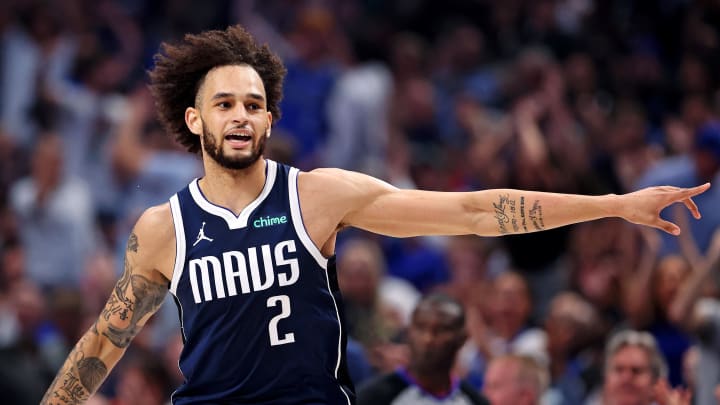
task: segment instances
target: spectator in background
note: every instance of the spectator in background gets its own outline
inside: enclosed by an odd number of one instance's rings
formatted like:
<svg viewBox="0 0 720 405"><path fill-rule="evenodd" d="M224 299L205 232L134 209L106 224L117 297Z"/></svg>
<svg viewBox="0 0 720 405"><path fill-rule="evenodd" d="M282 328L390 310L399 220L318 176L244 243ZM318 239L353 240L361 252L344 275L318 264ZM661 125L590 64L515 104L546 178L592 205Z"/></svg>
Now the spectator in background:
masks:
<svg viewBox="0 0 720 405"><path fill-rule="evenodd" d="M64 19L75 40L71 65L57 80L49 81L39 90L37 96L40 113L53 116L44 119L51 121L62 138L67 163L64 169L69 175L83 179L93 190L93 202L97 213L115 219L122 214L119 210L125 197L119 188L112 169L111 148L115 129L124 118L122 113L127 85L133 74L139 71L140 56L143 38L137 23L118 2L105 0L97 3L97 7L87 7L80 1L62 2Z"/></svg>
<svg viewBox="0 0 720 405"><path fill-rule="evenodd" d="M406 281L386 276L385 271L384 256L376 242L366 239L356 238L345 242L340 250L338 266L338 282L343 295L349 336L366 350L368 359L375 370L381 372L388 372L399 366L407 364L406 351L396 344L401 331L405 329L420 294ZM359 347L354 347L351 343L349 349L357 354Z"/></svg>
<svg viewBox="0 0 720 405"><path fill-rule="evenodd" d="M340 71L340 66L344 59L344 34L337 25L336 17L326 8L319 6L306 5L296 15L293 28L288 34L288 40L296 52L295 57L287 59L287 75L285 79L285 94L280 106L283 112L283 119L278 122L278 129L284 130L290 133L297 139L298 151L298 164L300 168L315 167L320 160L318 147L325 141L328 131L328 125L326 113L327 102Z"/></svg>
<svg viewBox="0 0 720 405"><path fill-rule="evenodd" d="M570 248L571 270L570 276L572 288L591 304L600 315L601 320L611 325L615 324L623 320L619 305L621 294L622 276L630 271L635 253L634 239L626 237L633 234L621 222L614 219L609 219L590 224L582 224L574 228L571 235L572 241Z"/></svg>
<svg viewBox="0 0 720 405"><path fill-rule="evenodd" d="M493 359L488 366L482 392L488 399L492 405L540 405L541 398L548 384L548 370L531 357L522 355L503 355Z"/></svg>
<svg viewBox="0 0 720 405"><path fill-rule="evenodd" d="M392 77L388 68L377 60L380 56L372 54L379 51L359 39L354 46L353 61L337 79L328 97L327 104L328 130L322 158L322 164L329 167L337 167L361 172L387 180L386 161L386 152L389 135L389 121L388 121L390 98L393 88Z"/></svg>
<svg viewBox="0 0 720 405"><path fill-rule="evenodd" d="M409 366L377 378L358 388L358 405L382 405L453 404L463 405L478 404L487 404L486 400L482 398L468 385L452 377L451 371L456 355L466 338L464 309L460 303L443 294L432 294L421 299L414 312L407 337L411 355Z"/></svg>
<svg viewBox="0 0 720 405"><path fill-rule="evenodd" d="M23 148L31 148L40 129L39 123L32 113L37 101L37 94L42 93L44 85L59 81L68 71L75 53L76 43L66 31L62 17L62 5L57 2L24 1L14 3L15 9L11 8L10 13L16 13L13 21L5 31L0 34L0 125L14 145Z"/></svg>
<svg viewBox="0 0 720 405"><path fill-rule="evenodd" d="M482 387L486 368L490 361L495 357L507 354L525 354L533 357L545 368L548 363L548 356L546 352L546 335L540 328L534 327L528 322L532 303L528 287L524 278L516 272L508 271L497 276L493 281L487 296L480 303L480 315L472 325L470 342L464 347L461 357L460 370L466 370L468 381L477 388Z"/></svg>
<svg viewBox="0 0 720 405"><path fill-rule="evenodd" d="M47 133L38 138L33 151L31 175L17 181L12 187L10 193L11 206L18 218L20 235L24 246L27 266L27 275L30 280L44 288L63 286L77 286L86 261L95 246L94 209L91 193L86 183L77 178L65 176L63 170L64 161L62 141L57 134Z"/></svg>
<svg viewBox="0 0 720 405"><path fill-rule="evenodd" d="M602 341L604 327L595 309L579 294L572 292L564 292L559 294L551 301L548 314L544 322L544 327L547 338L547 352L549 357L550 387L545 403L549 405L568 405L581 404L591 388L598 384L602 366L602 342L597 349L596 341Z"/></svg>
<svg viewBox="0 0 720 405"><path fill-rule="evenodd" d="M675 324L692 334L697 340L697 364L694 371L695 379L694 384L696 388L694 395L695 403L699 405L714 404L716 387L720 382L720 300L717 294L717 273L720 262L720 231L716 230L708 251L698 257L689 259L692 264L690 274L678 288L678 292L673 299L669 311L669 319ZM715 293L708 295L708 290ZM689 240L689 234L684 237Z"/></svg>
<svg viewBox="0 0 720 405"><path fill-rule="evenodd" d="M110 401L110 405L162 405L167 403L171 378L167 369L163 367L162 359L155 353L151 351L138 351L133 353L124 360L118 374L116 396Z"/></svg>
<svg viewBox="0 0 720 405"><path fill-rule="evenodd" d="M616 405L653 405L655 394L655 384L667 377L667 365L658 348L655 340L649 333L629 330L616 333L609 341L606 348L605 361L605 379L601 396L591 400L589 404Z"/></svg>
<svg viewBox="0 0 720 405"><path fill-rule="evenodd" d="M3 396L3 401L19 405L32 405L40 402L43 388L51 381L53 367L50 353L54 348L55 334L44 325L46 302L42 294L34 284L26 281L14 286L13 290L9 292L4 303L0 303L0 307L7 305L10 312L4 316L3 328L17 326L16 334L11 337L12 341L4 341L0 346L0 392ZM7 315L13 318L8 320Z"/></svg>
<svg viewBox="0 0 720 405"><path fill-rule="evenodd" d="M638 265L632 272L624 272L623 293L622 301L627 320L631 327L640 330L646 330L654 336L668 364L668 380L672 386L679 386L682 381L682 359L686 350L690 347L690 336L683 330L675 324L671 322L669 313L671 305L680 287L691 273L688 261L682 256L674 254L658 257L658 251L660 247L660 235L652 230L639 230L644 241Z"/></svg>

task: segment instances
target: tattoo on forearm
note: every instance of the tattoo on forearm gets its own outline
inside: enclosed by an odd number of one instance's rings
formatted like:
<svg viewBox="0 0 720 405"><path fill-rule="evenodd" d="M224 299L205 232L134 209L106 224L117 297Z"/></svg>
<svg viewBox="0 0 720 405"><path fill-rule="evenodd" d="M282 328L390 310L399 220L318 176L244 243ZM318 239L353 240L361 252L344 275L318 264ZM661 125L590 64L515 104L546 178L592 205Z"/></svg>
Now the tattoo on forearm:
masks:
<svg viewBox="0 0 720 405"><path fill-rule="evenodd" d="M506 213L506 206L509 198L508 194L501 195L499 197L498 203L493 203L494 213L495 211L495 217L498 223L499 229L500 234L508 234L507 225L510 221L508 216Z"/></svg>
<svg viewBox="0 0 720 405"><path fill-rule="evenodd" d="M510 209L511 218L511 222L513 229L513 230L516 234L519 230L519 228L516 216L516 201L514 200L508 200L509 209Z"/></svg>
<svg viewBox="0 0 720 405"><path fill-rule="evenodd" d="M497 203L493 203L494 213L495 211L495 217L498 222L499 230L501 234L506 234L510 233L507 224L511 224L513 233L519 232L519 227L517 217L516 200L510 198L509 194L499 195L499 199ZM524 208L521 204L521 209L525 209ZM524 212L522 214L524 218Z"/></svg>
<svg viewBox="0 0 720 405"><path fill-rule="evenodd" d="M524 232L528 232L526 221L525 210L525 200L524 196L520 196L520 210L521 222Z"/></svg>
<svg viewBox="0 0 720 405"><path fill-rule="evenodd" d="M83 386L89 392L93 392L97 389L107 373L107 366L97 357L89 357L81 360L77 363L77 367L80 381Z"/></svg>
<svg viewBox="0 0 720 405"><path fill-rule="evenodd" d="M41 401L41 404L46 405L58 403L65 404L79 404L88 399L90 395L98 389L108 372L106 364L99 358L92 356L86 357L86 346L89 336L85 335L78 343L69 356L63 367L59 372ZM91 334L96 334L96 327L94 325L90 330Z"/></svg>
<svg viewBox="0 0 720 405"><path fill-rule="evenodd" d="M133 274L132 263L130 252L137 252L139 245L137 237L133 232L128 241L128 247L126 253L124 271L105 307L101 315L108 323L107 330L102 333L116 346L120 348L126 348L132 339L140 330L138 323L147 314L153 312L161 305L167 290L167 285L156 283L141 275ZM112 325L111 318L114 314L122 321L129 321L126 325L122 326Z"/></svg>
<svg viewBox="0 0 720 405"><path fill-rule="evenodd" d="M539 200L536 200L533 205L533 207L529 210L528 215L534 226L537 230L541 230L545 229L543 218L542 207Z"/></svg>

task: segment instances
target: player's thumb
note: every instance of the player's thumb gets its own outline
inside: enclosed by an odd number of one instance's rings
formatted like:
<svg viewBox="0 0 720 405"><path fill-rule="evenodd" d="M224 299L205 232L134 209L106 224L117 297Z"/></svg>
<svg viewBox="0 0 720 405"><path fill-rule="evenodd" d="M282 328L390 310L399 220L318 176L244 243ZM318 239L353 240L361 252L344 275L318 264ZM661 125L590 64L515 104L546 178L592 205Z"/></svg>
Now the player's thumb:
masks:
<svg viewBox="0 0 720 405"><path fill-rule="evenodd" d="M679 226L671 222L660 219L658 222L655 226L660 229L665 231L666 232L676 236L680 234L681 230L680 230Z"/></svg>

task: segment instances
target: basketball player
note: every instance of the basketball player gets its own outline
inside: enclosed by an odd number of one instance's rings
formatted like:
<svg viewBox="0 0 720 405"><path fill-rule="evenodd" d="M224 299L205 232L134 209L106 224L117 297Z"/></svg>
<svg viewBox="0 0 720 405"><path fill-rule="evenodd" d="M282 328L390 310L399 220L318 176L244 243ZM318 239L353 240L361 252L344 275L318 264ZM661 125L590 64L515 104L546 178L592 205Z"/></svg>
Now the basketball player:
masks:
<svg viewBox="0 0 720 405"><path fill-rule="evenodd" d="M186 381L172 395L173 404L353 404L355 393L344 364L345 331L335 272L334 248L337 231L350 226L389 236L478 234L488 236L539 231L578 222L613 216L678 234L680 228L657 217L663 207L682 201L698 219L700 214L690 198L707 190L710 184L688 189L669 187L650 188L624 195L588 196L555 194L504 189L462 193L447 193L397 189L373 177L337 169L318 169L305 173L262 157L273 121L280 117L278 106L285 69L281 61L264 46L260 47L244 29L237 26L188 36L178 45L164 45L149 76L162 122L190 152L201 152L205 174L162 205L147 209L138 220L127 242L124 272L96 323L80 339L45 395L42 404L77 404L93 394L142 327L158 308L168 290L176 298L184 343L179 365Z"/></svg>

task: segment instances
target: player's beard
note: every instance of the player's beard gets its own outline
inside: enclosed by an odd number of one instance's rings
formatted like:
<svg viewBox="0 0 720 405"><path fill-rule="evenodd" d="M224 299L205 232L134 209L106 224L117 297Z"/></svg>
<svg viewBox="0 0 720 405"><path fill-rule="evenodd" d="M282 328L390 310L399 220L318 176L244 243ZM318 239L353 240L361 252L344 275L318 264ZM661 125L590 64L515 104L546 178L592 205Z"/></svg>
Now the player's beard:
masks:
<svg viewBox="0 0 720 405"><path fill-rule="evenodd" d="M265 133L254 139L251 146L252 150L250 156L238 157L232 157L225 154L222 148L218 146L215 136L209 130L203 121L203 148L207 155L215 161L222 167L233 170L239 170L248 168L253 164L263 155L266 139Z"/></svg>

